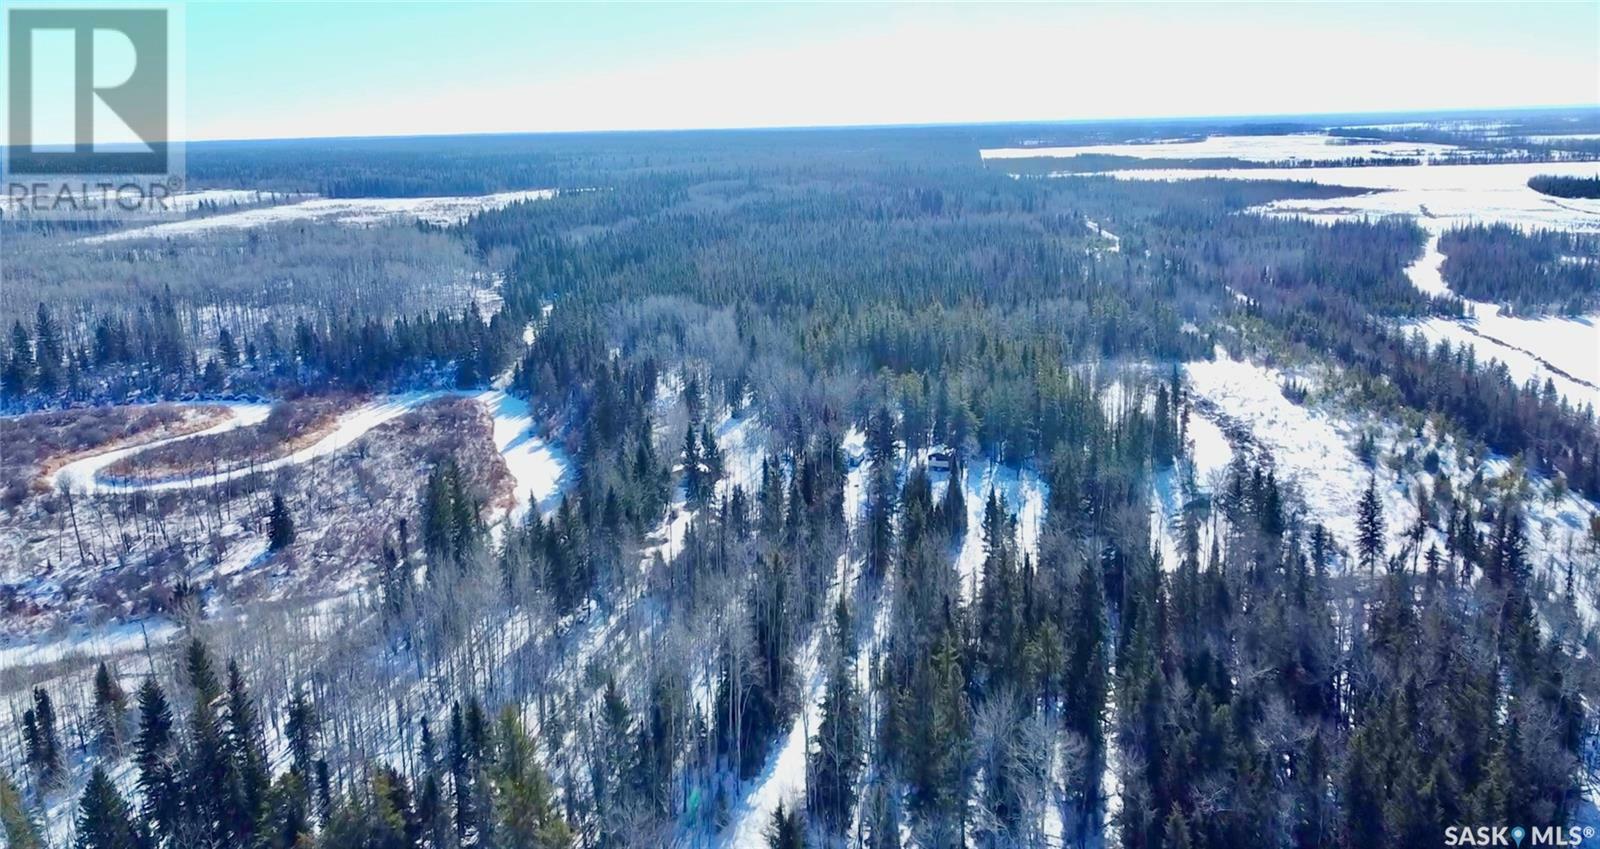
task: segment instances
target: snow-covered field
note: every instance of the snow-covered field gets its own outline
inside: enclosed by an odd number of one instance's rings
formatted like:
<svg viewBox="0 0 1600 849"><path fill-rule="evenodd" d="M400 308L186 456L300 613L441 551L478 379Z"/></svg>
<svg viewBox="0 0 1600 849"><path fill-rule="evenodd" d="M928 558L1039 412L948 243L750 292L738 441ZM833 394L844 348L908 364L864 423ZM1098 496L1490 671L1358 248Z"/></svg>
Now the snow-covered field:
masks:
<svg viewBox="0 0 1600 849"><path fill-rule="evenodd" d="M1312 182L1356 188L1350 196L1327 199L1284 199L1262 207L1262 212L1299 215L1327 220L1402 214L1416 216L1424 227L1441 230L1464 223L1505 223L1525 228L1536 227L1584 232L1600 232L1600 200L1553 198L1527 188L1528 179L1537 175L1592 177L1600 173L1600 162L1556 162L1417 166L1402 165L1244 169L1174 169L1122 170L1107 173L1119 179L1160 180L1226 179Z"/></svg>
<svg viewBox="0 0 1600 849"><path fill-rule="evenodd" d="M147 238L192 237L223 230L239 230L284 223L301 222L333 223L348 226L361 227L408 221L421 221L441 226L458 224L474 213L501 208L516 202L548 199L555 196L555 190L543 189L499 193L480 196L419 197L409 198L314 198L297 202L133 228L84 239L91 243Z"/></svg>
<svg viewBox="0 0 1600 849"><path fill-rule="evenodd" d="M1527 187L1527 179L1538 174L1589 176L1600 174L1600 163L1553 163L1279 169L1164 170L1113 172L1112 176L1127 179L1179 180L1209 177L1258 180L1306 180L1352 187L1356 192L1344 198L1279 200L1256 210L1265 214L1300 216L1325 221L1392 215L1411 215L1430 236L1423 256L1406 270L1416 287L1433 295L1450 291L1439 270L1445 257L1439 251L1439 236L1449 228L1469 223L1502 223L1524 228L1542 228L1600 234L1600 200L1551 198ZM1474 315L1466 320L1429 319L1413 326L1431 339L1473 343L1480 360L1495 359L1505 363L1516 381L1552 379L1561 393L1575 403L1594 403L1600 408L1600 316L1525 318L1509 315L1497 305L1470 301Z"/></svg>
<svg viewBox="0 0 1600 849"><path fill-rule="evenodd" d="M1460 320L1434 317L1410 325L1432 341L1472 345L1480 360L1493 359L1505 364L1511 377L1520 384L1530 380L1553 383L1557 391L1574 404L1590 403L1600 410L1600 316L1523 318L1506 314L1498 305L1471 300L1473 316ZM1418 288L1433 295L1450 292L1440 272L1445 257L1439 250L1440 232L1431 227L1423 256L1406 269L1408 276Z"/></svg>
<svg viewBox="0 0 1600 849"><path fill-rule="evenodd" d="M1381 158L1429 158L1466 152L1456 146L1444 144L1345 139L1321 133L1235 136L1229 135L1214 135L1198 140L1165 140L1145 142L1058 147L1019 147L984 149L979 152L984 159L1034 158L1038 157L1061 158L1083 155L1111 155L1147 159L1204 159L1227 158L1253 162L1276 162L1296 160L1317 161Z"/></svg>

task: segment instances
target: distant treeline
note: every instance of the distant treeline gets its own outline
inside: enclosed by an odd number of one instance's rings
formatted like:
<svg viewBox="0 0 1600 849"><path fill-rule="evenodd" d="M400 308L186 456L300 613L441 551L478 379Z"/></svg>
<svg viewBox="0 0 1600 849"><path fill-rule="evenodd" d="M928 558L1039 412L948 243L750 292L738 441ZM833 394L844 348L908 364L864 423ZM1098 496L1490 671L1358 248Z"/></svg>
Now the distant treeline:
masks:
<svg viewBox="0 0 1600 849"><path fill-rule="evenodd" d="M1582 177L1547 175L1538 175L1529 179L1527 185L1532 189L1543 194L1556 197L1572 199L1593 199L1600 198L1600 175L1593 177Z"/></svg>

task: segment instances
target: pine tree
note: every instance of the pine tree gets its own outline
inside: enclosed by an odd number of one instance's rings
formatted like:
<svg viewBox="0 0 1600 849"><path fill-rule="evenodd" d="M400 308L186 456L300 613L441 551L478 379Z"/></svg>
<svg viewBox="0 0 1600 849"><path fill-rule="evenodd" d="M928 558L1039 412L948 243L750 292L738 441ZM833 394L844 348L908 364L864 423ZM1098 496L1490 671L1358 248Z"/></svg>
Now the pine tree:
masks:
<svg viewBox="0 0 1600 849"><path fill-rule="evenodd" d="M64 755L58 734L53 700L43 688L34 688L33 693L33 707L24 716L25 760L35 771L42 786L52 788L58 785L64 776Z"/></svg>
<svg viewBox="0 0 1600 849"><path fill-rule="evenodd" d="M81 798L76 822L77 838L76 849L142 849L145 842L132 815L132 811L101 766L96 766Z"/></svg>
<svg viewBox="0 0 1600 849"><path fill-rule="evenodd" d="M822 718L818 728L807 777L808 805L811 814L829 833L842 834L848 829L855 805L855 784L862 766L863 732L859 701L855 687L855 669L842 645L831 667L821 708Z"/></svg>
<svg viewBox="0 0 1600 849"><path fill-rule="evenodd" d="M177 779L180 770L175 758L173 731L174 720L164 693L153 678L147 678L138 691L139 715L139 731L134 746L134 761L137 771L137 784L143 800L142 814L157 836L169 842L175 840L182 815L182 798Z"/></svg>
<svg viewBox="0 0 1600 849"><path fill-rule="evenodd" d="M1088 765L1081 790L1084 806L1091 809L1099 802L1100 772L1106 753L1104 722L1106 702L1109 691L1108 639L1104 592L1098 563L1086 562L1080 567L1068 631L1068 640L1062 688L1065 698L1064 710L1067 727L1082 736L1089 744Z"/></svg>
<svg viewBox="0 0 1600 849"><path fill-rule="evenodd" d="M1361 566L1370 574L1374 572L1377 564L1383 557L1385 546L1385 528L1382 505L1376 490L1375 476L1369 476L1369 483L1358 504L1357 525L1357 545Z"/></svg>
<svg viewBox="0 0 1600 849"><path fill-rule="evenodd" d="M233 833L242 839L253 833L256 821L264 810L271 779L262 728L255 705L248 692L240 668L236 662L230 661L227 668L227 697L226 728L228 756L233 774L239 785L240 801L234 813Z"/></svg>
<svg viewBox="0 0 1600 849"><path fill-rule="evenodd" d="M321 728L320 719L313 705L301 690L296 690L287 709L284 730L291 757L291 770L307 781L311 780Z"/></svg>
<svg viewBox="0 0 1600 849"><path fill-rule="evenodd" d="M767 832L767 844L770 849L805 849L807 844L804 825L797 811L787 810L785 804L780 801L772 816Z"/></svg>
<svg viewBox="0 0 1600 849"><path fill-rule="evenodd" d="M102 753L115 758L120 754L123 740L123 726L125 719L127 700L126 695L105 663L101 661L96 672L94 687L94 721L96 733L96 744Z"/></svg>
<svg viewBox="0 0 1600 849"><path fill-rule="evenodd" d="M44 395L52 395L62 388L64 347L59 326L42 302L37 311L34 334L34 357L36 369L34 384L37 391Z"/></svg>
<svg viewBox="0 0 1600 849"><path fill-rule="evenodd" d="M239 351L232 333L226 326L219 330L218 341L218 348L222 363L230 368L236 368L239 364Z"/></svg>
<svg viewBox="0 0 1600 849"><path fill-rule="evenodd" d="M525 729L515 708L508 706L500 715L495 740L494 764L489 776L493 791L494 834L500 845L522 849L565 849L573 844L572 831L556 809L553 786L535 758L534 742Z"/></svg>
<svg viewBox="0 0 1600 849"><path fill-rule="evenodd" d="M294 521L281 495L275 493L272 498L268 530L269 550L276 552L289 547L295 541L296 533Z"/></svg>
<svg viewBox="0 0 1600 849"><path fill-rule="evenodd" d="M0 370L0 389L8 400L16 400L26 395L32 385L34 369L34 357L32 341L28 331L21 321L17 320L12 327L9 353L4 362L4 368Z"/></svg>
<svg viewBox="0 0 1600 849"><path fill-rule="evenodd" d="M37 824L25 808L18 788L5 775L0 775L0 835L5 836L5 844L11 849L46 849L46 845Z"/></svg>

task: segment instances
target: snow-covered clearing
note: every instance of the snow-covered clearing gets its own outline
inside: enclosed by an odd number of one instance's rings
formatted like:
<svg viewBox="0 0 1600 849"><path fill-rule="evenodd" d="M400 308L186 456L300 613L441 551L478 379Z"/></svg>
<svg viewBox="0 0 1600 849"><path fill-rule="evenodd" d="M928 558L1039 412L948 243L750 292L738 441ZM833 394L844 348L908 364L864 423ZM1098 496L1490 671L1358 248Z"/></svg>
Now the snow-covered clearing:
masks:
<svg viewBox="0 0 1600 849"><path fill-rule="evenodd" d="M1405 531L1416 519L1416 509L1392 474L1380 465L1370 468L1357 457L1352 447L1359 435L1355 424L1321 409L1293 403L1281 393L1284 373L1245 361L1220 358L1211 362L1192 362L1184 366L1190 389L1230 422L1247 429L1251 439L1268 454L1280 482L1294 481L1316 520L1322 522L1340 544L1355 549L1357 506L1370 476L1376 475L1388 520L1389 549L1396 552L1404 542ZM1250 446L1235 446L1235 450L1249 451Z"/></svg>
<svg viewBox="0 0 1600 849"><path fill-rule="evenodd" d="M1293 481L1315 520L1324 524L1338 543L1354 551L1357 506L1370 475L1375 477L1383 507L1390 555L1406 550L1408 532L1418 521L1414 492L1432 492L1437 478L1447 478L1457 492L1470 488L1478 475L1501 491L1523 490L1521 502L1527 532L1529 561L1535 572L1560 584L1568 563L1585 556L1585 537L1596 506L1569 492L1558 495L1538 478L1520 471L1508 458L1490 456L1479 463L1466 456L1453 437L1427 432L1421 439L1390 424L1374 421L1362 422L1323 403L1294 404L1280 393L1284 372L1239 360L1219 359L1213 362L1196 362L1186 365L1189 385L1214 413L1247 430L1252 445L1234 446L1248 455L1257 446L1269 454L1280 482ZM1575 572L1580 613L1590 622L1598 621L1594 604L1600 579L1580 569ZM1428 473L1415 464L1389 462L1409 446L1417 457L1430 450L1438 452L1438 472ZM1380 457L1371 467L1361 462L1353 449L1364 430L1374 435ZM1444 543L1435 529L1426 532L1421 548Z"/></svg>
<svg viewBox="0 0 1600 849"><path fill-rule="evenodd" d="M1213 135L1202 139L1174 140L1059 147L1021 147L986 149L979 151L982 159L1061 158L1083 155L1108 155L1147 159L1205 159L1228 158L1252 162L1317 161L1380 158L1434 158L1442 155L1467 153L1462 148L1445 144L1388 141L1334 137L1321 132L1272 135Z"/></svg>
<svg viewBox="0 0 1600 849"><path fill-rule="evenodd" d="M966 531L955 561L963 596L969 603L977 597L985 554L982 530L985 509L991 492L998 493L1008 513L1016 518L1016 540L1020 554L1030 557L1037 556L1048 486L1037 474L1026 468L1020 469L989 461L971 463L965 470L962 483L967 513Z"/></svg>
<svg viewBox="0 0 1600 849"><path fill-rule="evenodd" d="M1530 318L1507 315L1499 305L1471 300L1472 316L1461 320L1434 317L1410 325L1433 341L1447 341L1454 345L1472 345L1480 361L1494 359L1505 364L1511 377L1520 384L1529 380L1553 382L1558 392L1575 404L1591 403L1600 409L1600 325L1600 315L1573 317L1554 316ZM1451 293L1441 274L1445 257L1439 248L1442 231L1435 220L1423 219L1428 235L1423 256L1406 268L1407 276L1419 290L1436 295Z"/></svg>
<svg viewBox="0 0 1600 849"><path fill-rule="evenodd" d="M359 227L410 221L419 221L442 226L459 224L474 213L501 208L516 202L548 199L555 196L555 189L540 189L471 196L391 198L314 198L297 202L132 228L84 239L88 244L147 238L193 237L220 230L239 230L284 223L299 222L331 223Z"/></svg>

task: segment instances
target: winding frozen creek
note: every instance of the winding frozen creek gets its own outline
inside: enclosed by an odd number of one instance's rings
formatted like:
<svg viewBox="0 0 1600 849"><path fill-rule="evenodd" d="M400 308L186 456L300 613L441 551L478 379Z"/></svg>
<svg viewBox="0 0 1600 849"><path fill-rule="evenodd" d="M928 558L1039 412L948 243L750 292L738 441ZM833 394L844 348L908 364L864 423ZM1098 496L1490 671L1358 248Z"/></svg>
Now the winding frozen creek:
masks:
<svg viewBox="0 0 1600 849"><path fill-rule="evenodd" d="M475 393L448 391L413 392L383 397L343 414L328 433L310 445L273 460L222 471L156 481L129 482L103 478L103 471L121 459L170 443L257 425L265 420L272 405L260 403L204 404L225 407L228 419L200 431L91 455L61 467L51 481L79 493L121 494L205 488L251 475L302 464L337 452L356 442L375 428L441 397L471 397L485 407L493 418L493 441L514 480L514 505L508 515L518 520L536 505L542 512L554 506L568 463L560 450L532 433L533 419L528 403L498 388Z"/></svg>

